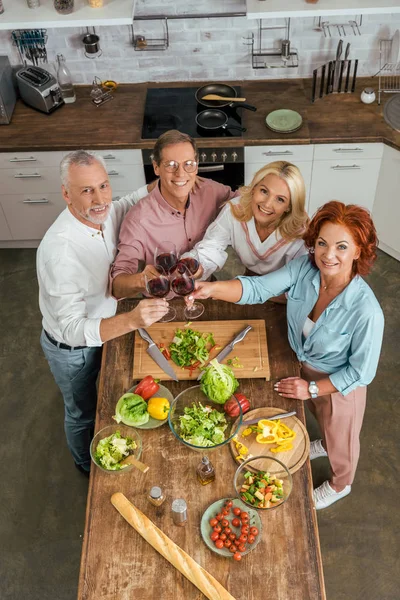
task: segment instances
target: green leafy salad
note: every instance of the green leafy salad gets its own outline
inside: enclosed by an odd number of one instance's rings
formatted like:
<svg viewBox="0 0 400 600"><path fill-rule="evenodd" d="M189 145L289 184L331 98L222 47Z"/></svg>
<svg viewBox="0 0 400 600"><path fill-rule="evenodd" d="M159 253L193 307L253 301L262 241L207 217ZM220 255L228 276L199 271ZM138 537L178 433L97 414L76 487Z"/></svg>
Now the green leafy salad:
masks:
<svg viewBox="0 0 400 600"><path fill-rule="evenodd" d="M126 467L119 464L119 463L130 454L132 450L136 449L136 444L133 439L128 437L124 438L118 430L115 433L99 441L94 456L99 465L105 469L110 470L120 470Z"/></svg>
<svg viewBox="0 0 400 600"><path fill-rule="evenodd" d="M202 447L209 447L225 442L225 431L227 427L227 421L224 414L208 406L203 406L199 401L198 404L194 403L192 407L185 407L184 414L179 417L180 423L180 435L183 440L192 445Z"/></svg>
<svg viewBox="0 0 400 600"><path fill-rule="evenodd" d="M206 396L216 403L223 404L231 397L236 390L239 384L232 370L227 365L222 365L214 358L206 369L201 379L201 389Z"/></svg>
<svg viewBox="0 0 400 600"><path fill-rule="evenodd" d="M149 420L148 406L146 401L142 397L137 394L128 392L120 398L117 404L114 418L117 423L123 422L125 424L129 426L139 426L148 422Z"/></svg>
<svg viewBox="0 0 400 600"><path fill-rule="evenodd" d="M186 329L177 329L172 342L169 347L172 360L180 367L200 366L205 364L209 357L209 351L215 344L212 333L201 333L190 328Z"/></svg>

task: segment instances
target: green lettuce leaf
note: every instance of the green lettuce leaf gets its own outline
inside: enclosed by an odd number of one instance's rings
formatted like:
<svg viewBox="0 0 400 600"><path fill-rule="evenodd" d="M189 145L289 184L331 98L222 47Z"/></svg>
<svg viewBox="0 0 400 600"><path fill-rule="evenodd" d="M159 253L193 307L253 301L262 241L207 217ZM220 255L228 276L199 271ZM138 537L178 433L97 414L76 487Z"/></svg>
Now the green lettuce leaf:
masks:
<svg viewBox="0 0 400 600"><path fill-rule="evenodd" d="M133 393L125 393L119 400L117 404L114 418L118 423L121 422L129 426L135 426L142 425L148 422L149 418L149 414L147 410L147 402L140 396Z"/></svg>
<svg viewBox="0 0 400 600"><path fill-rule="evenodd" d="M217 403L224 404L233 394L239 385L239 384L232 370L228 366L219 364L217 360L213 359L210 364L206 369L201 379L201 389L206 396Z"/></svg>

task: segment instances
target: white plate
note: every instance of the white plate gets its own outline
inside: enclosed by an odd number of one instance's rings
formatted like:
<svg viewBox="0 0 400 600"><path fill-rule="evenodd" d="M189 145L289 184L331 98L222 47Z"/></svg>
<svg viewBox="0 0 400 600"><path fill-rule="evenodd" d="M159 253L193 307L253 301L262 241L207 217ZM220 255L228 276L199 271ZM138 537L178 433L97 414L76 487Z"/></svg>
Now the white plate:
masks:
<svg viewBox="0 0 400 600"><path fill-rule="evenodd" d="M399 30L396 30L393 36L391 46L389 62L392 64L395 64L399 62L400 58L400 34Z"/></svg>

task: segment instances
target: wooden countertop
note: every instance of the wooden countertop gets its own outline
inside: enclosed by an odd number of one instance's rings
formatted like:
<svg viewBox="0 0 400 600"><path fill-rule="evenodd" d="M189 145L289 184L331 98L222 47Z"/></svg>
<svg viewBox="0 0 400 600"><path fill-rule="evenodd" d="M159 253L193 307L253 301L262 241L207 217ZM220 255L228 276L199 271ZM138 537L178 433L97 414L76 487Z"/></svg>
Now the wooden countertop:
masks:
<svg viewBox="0 0 400 600"><path fill-rule="evenodd" d="M216 481L204 487L197 482L195 470L202 456L178 442L165 424L157 429L140 431L143 441L143 461L151 467L146 474L134 470L124 474L107 474L93 465L90 477L80 574L78 600L129 600L136 597L142 600L202 600L204 595L179 573L127 524L110 503L112 493L120 491L167 535L232 593L236 600L259 600L266 596L279 600L325 600L325 594L316 515L312 499L312 480L309 460L293 476L293 489L288 501L273 511L259 512L264 527L260 543L238 564L231 559L222 558L207 548L200 535L200 519L206 508L217 500L231 496L236 465L227 445L209 456L216 470ZM268 302L264 305L244 306L214 301L204 301L205 311L200 320L265 319L267 333L271 380L253 379L240 379L240 389L251 401L252 407L275 406L283 411L296 410L299 418L304 422L304 403L279 397L273 389L274 382L282 377L299 375L299 364L288 343L285 307ZM132 386L134 335L125 335L106 343L103 352L97 407L96 432L111 423L117 399ZM171 518L171 500L184 497L188 505L188 524L184 527L174 527ZM159 485L168 498L159 509L151 505L145 497L153 485ZM174 395L194 384L189 381L165 383ZM180 321L182 317L183 300L173 300ZM124 301L118 308L123 311L132 309L135 301Z"/></svg>
<svg viewBox="0 0 400 600"><path fill-rule="evenodd" d="M357 83L356 92L352 94L333 94L311 104L311 79L301 79L230 82L242 86L242 92L248 102L258 107L257 113L243 109L243 124L247 129L242 138L199 138L202 147L244 146L249 145L330 143L383 142L400 150L400 134L387 125L383 118L383 107L389 96L383 95L382 104L363 105L360 100L361 90L368 85L377 89L377 79L360 78ZM77 86L77 103L64 106L50 115L38 112L18 101L10 125L0 127L0 152L13 152L31 150L70 150L78 148L93 149L132 149L153 148L154 141L140 139L147 87L196 87L196 82L181 83L139 84L125 84L118 87L113 100L97 108L90 101L90 86ZM271 132L265 125L266 114L278 108L288 108L299 111L303 118L303 126L295 133L284 135Z"/></svg>

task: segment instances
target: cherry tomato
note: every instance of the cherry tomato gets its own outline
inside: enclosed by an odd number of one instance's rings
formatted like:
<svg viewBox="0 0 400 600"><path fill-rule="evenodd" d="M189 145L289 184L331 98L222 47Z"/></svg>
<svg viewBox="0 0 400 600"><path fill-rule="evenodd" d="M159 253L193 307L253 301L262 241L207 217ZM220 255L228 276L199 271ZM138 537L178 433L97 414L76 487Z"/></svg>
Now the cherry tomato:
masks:
<svg viewBox="0 0 400 600"><path fill-rule="evenodd" d="M240 519L238 518L234 518L232 521L232 525L236 527L239 527L241 523Z"/></svg>
<svg viewBox="0 0 400 600"><path fill-rule="evenodd" d="M213 529L215 532L220 533L221 533L222 529L221 525L217 524L219 525L216 525Z"/></svg>
<svg viewBox="0 0 400 600"><path fill-rule="evenodd" d="M259 532L257 528L253 526L253 527L250 528L250 532L253 536L257 536Z"/></svg>
<svg viewBox="0 0 400 600"><path fill-rule="evenodd" d="M235 546L237 546L241 545L241 543L239 539L235 539L234 542Z"/></svg>
<svg viewBox="0 0 400 600"><path fill-rule="evenodd" d="M242 512L241 511L240 516L242 520L245 518L249 518L249 514L246 512Z"/></svg>
<svg viewBox="0 0 400 600"><path fill-rule="evenodd" d="M230 509L225 508L225 509L222 510L223 517L224 515L225 517L229 515Z"/></svg>
<svg viewBox="0 0 400 600"><path fill-rule="evenodd" d="M241 518L242 525L248 525L249 523L249 517L243 517L245 518Z"/></svg>
<svg viewBox="0 0 400 600"><path fill-rule="evenodd" d="M233 559L237 561L240 561L242 559L242 555L238 552L235 552L233 555Z"/></svg>
<svg viewBox="0 0 400 600"><path fill-rule="evenodd" d="M241 515L241 509L237 507L235 507L234 509L233 507L233 512L235 516L237 516Z"/></svg>
<svg viewBox="0 0 400 600"><path fill-rule="evenodd" d="M223 530L225 534L229 535L232 531L230 527L225 527L227 528L223 528L225 529Z"/></svg>
<svg viewBox="0 0 400 600"><path fill-rule="evenodd" d="M223 540L224 542L227 538L227 535L224 533L220 533L219 535L219 539Z"/></svg>
<svg viewBox="0 0 400 600"><path fill-rule="evenodd" d="M211 540L215 542L218 538L219 540L219 533L214 531L213 531L210 536Z"/></svg>
<svg viewBox="0 0 400 600"><path fill-rule="evenodd" d="M219 539L218 539L214 542L215 546L219 549L222 549L224 547L224 543L223 540Z"/></svg>
<svg viewBox="0 0 400 600"><path fill-rule="evenodd" d="M232 541L234 541L236 539L236 535L234 533L230 533L229 535L229 539Z"/></svg>
<svg viewBox="0 0 400 600"><path fill-rule="evenodd" d="M248 537L247 541L249 544L253 544L255 541L255 536L251 534Z"/></svg>
<svg viewBox="0 0 400 600"><path fill-rule="evenodd" d="M248 537L247 535L243 534L241 534L239 538L239 540L241 543L245 543L247 541Z"/></svg>
<svg viewBox="0 0 400 600"><path fill-rule="evenodd" d="M247 535L249 533L250 529L248 525L243 525L241 529L241 533Z"/></svg>
<svg viewBox="0 0 400 600"><path fill-rule="evenodd" d="M229 550L231 553L235 553L237 549L235 545L233 544L232 544L229 549Z"/></svg>
<svg viewBox="0 0 400 600"><path fill-rule="evenodd" d="M242 544L237 547L237 548L239 552L245 552L246 548L245 544Z"/></svg>
<svg viewBox="0 0 400 600"><path fill-rule="evenodd" d="M228 539L224 541L224 547L229 549L232 545L232 541Z"/></svg>
<svg viewBox="0 0 400 600"><path fill-rule="evenodd" d="M228 527L229 525L229 521L226 519L222 519L221 523L222 527Z"/></svg>
<svg viewBox="0 0 400 600"><path fill-rule="evenodd" d="M227 501L225 505L227 508L231 508L233 504L233 502L231 501Z"/></svg>
<svg viewBox="0 0 400 600"><path fill-rule="evenodd" d="M223 515L220 513L218 513L215 518L219 521L221 521L223 519Z"/></svg>
<svg viewBox="0 0 400 600"><path fill-rule="evenodd" d="M218 522L216 518L211 518L209 522L211 527L215 527L216 526Z"/></svg>

